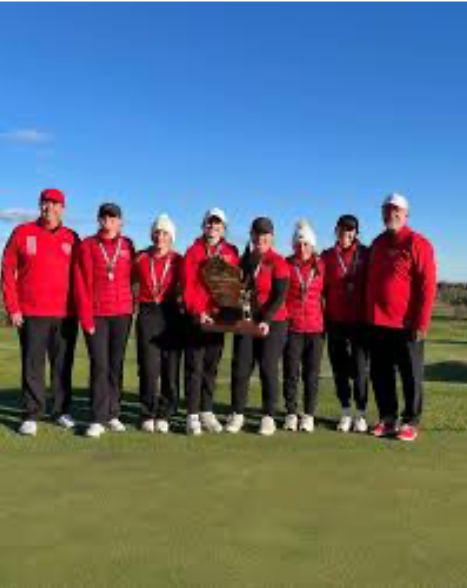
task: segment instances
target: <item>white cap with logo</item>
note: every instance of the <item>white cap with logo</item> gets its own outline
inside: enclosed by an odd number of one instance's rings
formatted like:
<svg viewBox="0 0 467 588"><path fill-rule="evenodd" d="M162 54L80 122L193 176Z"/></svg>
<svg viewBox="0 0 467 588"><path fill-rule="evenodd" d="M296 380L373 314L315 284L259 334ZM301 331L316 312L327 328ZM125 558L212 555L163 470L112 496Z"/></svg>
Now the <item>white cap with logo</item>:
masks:
<svg viewBox="0 0 467 588"><path fill-rule="evenodd" d="M391 205L409 211L409 206L408 201L403 195L396 193L390 193L384 200L382 205L383 207Z"/></svg>
<svg viewBox="0 0 467 588"><path fill-rule="evenodd" d="M203 226L205 226L207 222L208 222L210 218L215 217L221 220L224 225L227 225L227 218L223 210L219 208L215 207L210 209L205 213L203 220Z"/></svg>

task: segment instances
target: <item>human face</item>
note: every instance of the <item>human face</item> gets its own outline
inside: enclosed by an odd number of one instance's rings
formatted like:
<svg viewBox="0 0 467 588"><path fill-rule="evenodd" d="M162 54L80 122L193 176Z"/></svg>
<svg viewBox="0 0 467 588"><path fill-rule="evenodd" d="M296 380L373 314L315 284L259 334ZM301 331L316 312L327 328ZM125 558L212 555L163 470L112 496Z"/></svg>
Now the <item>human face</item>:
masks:
<svg viewBox="0 0 467 588"><path fill-rule="evenodd" d="M60 225L61 223L64 208L62 204L54 201L45 199L40 201L40 217L44 225L50 228L54 228Z"/></svg>
<svg viewBox="0 0 467 588"><path fill-rule="evenodd" d="M160 253L166 252L170 250L172 246L172 238L169 232L159 229L153 232L152 238L156 251Z"/></svg>
<svg viewBox="0 0 467 588"><path fill-rule="evenodd" d="M336 229L336 236L338 244L344 249L349 249L355 241L357 234L356 229L351 229L347 227L343 226L338 226Z"/></svg>
<svg viewBox="0 0 467 588"><path fill-rule="evenodd" d="M99 218L99 224L100 228L105 235L112 238L118 235L121 231L123 223L122 219L119 217L106 215L106 216Z"/></svg>
<svg viewBox="0 0 467 588"><path fill-rule="evenodd" d="M271 233L259 234L252 232L251 235L251 241L253 245L253 250L260 255L263 255L271 249L273 244L273 236Z"/></svg>
<svg viewBox="0 0 467 588"><path fill-rule="evenodd" d="M390 204L382 207L382 218L387 230L392 232L396 232L403 228L407 223L408 216L408 212L406 209L402 208Z"/></svg>
<svg viewBox="0 0 467 588"><path fill-rule="evenodd" d="M203 227L203 233L207 240L211 243L217 243L224 236L225 232L225 226L221 219L214 216L207 219Z"/></svg>
<svg viewBox="0 0 467 588"><path fill-rule="evenodd" d="M307 261L312 257L314 250L312 245L306 242L298 241L294 246L294 250L296 257L302 261Z"/></svg>

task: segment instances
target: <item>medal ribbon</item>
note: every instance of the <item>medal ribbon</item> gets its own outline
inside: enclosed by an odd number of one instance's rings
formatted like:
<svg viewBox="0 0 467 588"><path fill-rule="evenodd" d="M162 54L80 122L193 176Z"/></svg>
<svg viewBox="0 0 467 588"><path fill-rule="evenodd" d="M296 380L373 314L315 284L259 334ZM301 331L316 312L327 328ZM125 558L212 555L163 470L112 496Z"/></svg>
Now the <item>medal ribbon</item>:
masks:
<svg viewBox="0 0 467 588"><path fill-rule="evenodd" d="M313 280L315 276L315 268L311 267L308 277L306 281L304 280L298 264L294 265L297 277L299 281L300 286L300 290L303 296L306 295Z"/></svg>
<svg viewBox="0 0 467 588"><path fill-rule="evenodd" d="M348 267L345 263L338 249L336 247L336 255L340 266L345 277L348 273L350 277L355 275L356 271L356 267L358 263L359 259L360 248L357 246L351 265L350 272Z"/></svg>
<svg viewBox="0 0 467 588"><path fill-rule="evenodd" d="M99 241L99 247L105 260L108 278L112 280L113 278L113 271L119 258L122 246L122 240L123 239L119 238L117 244L116 250L114 254L111 259L109 257L103 243Z"/></svg>
<svg viewBox="0 0 467 588"><path fill-rule="evenodd" d="M154 256L150 256L150 271L152 290L156 300L162 292L164 282L170 267L171 263L171 257L168 253L167 259L164 266L160 280L158 280L155 270L155 261Z"/></svg>

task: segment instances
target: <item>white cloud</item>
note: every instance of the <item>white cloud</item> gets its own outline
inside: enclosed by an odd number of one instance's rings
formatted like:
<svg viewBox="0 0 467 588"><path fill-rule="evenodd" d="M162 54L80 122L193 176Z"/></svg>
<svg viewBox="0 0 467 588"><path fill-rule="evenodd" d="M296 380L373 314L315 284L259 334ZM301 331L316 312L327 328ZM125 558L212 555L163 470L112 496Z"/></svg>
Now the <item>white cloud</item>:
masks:
<svg viewBox="0 0 467 588"><path fill-rule="evenodd" d="M12 223L16 223L29 221L37 218L37 211L27 209L13 208L7 209L0 209L0 222Z"/></svg>
<svg viewBox="0 0 467 588"><path fill-rule="evenodd" d="M0 133L0 140L10 143L24 145L39 145L49 143L53 140L53 135L49 133L30 128L23 129L17 129Z"/></svg>

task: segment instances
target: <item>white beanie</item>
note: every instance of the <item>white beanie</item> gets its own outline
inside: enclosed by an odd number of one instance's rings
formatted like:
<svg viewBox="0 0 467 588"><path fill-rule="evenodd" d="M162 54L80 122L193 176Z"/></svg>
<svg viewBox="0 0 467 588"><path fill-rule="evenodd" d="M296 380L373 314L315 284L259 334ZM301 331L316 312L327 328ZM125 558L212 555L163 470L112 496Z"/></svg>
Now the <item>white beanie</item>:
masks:
<svg viewBox="0 0 467 588"><path fill-rule="evenodd" d="M317 241L316 235L315 233L306 219L302 219L297 222L293 235L292 241L293 247L298 243L307 243L316 249Z"/></svg>
<svg viewBox="0 0 467 588"><path fill-rule="evenodd" d="M227 218L224 211L219 208L215 207L210 209L205 213L203 220L202 226L204 227L208 221L211 217L216 217L220 219L224 225L227 225Z"/></svg>
<svg viewBox="0 0 467 588"><path fill-rule="evenodd" d="M166 232L171 235L172 243L175 242L176 233L176 229L174 223L166 213L159 215L152 225L151 230L151 237L156 231L161 230Z"/></svg>
<svg viewBox="0 0 467 588"><path fill-rule="evenodd" d="M403 195L396 193L390 193L384 200L382 206L392 205L397 207L408 211L409 207L408 201Z"/></svg>

